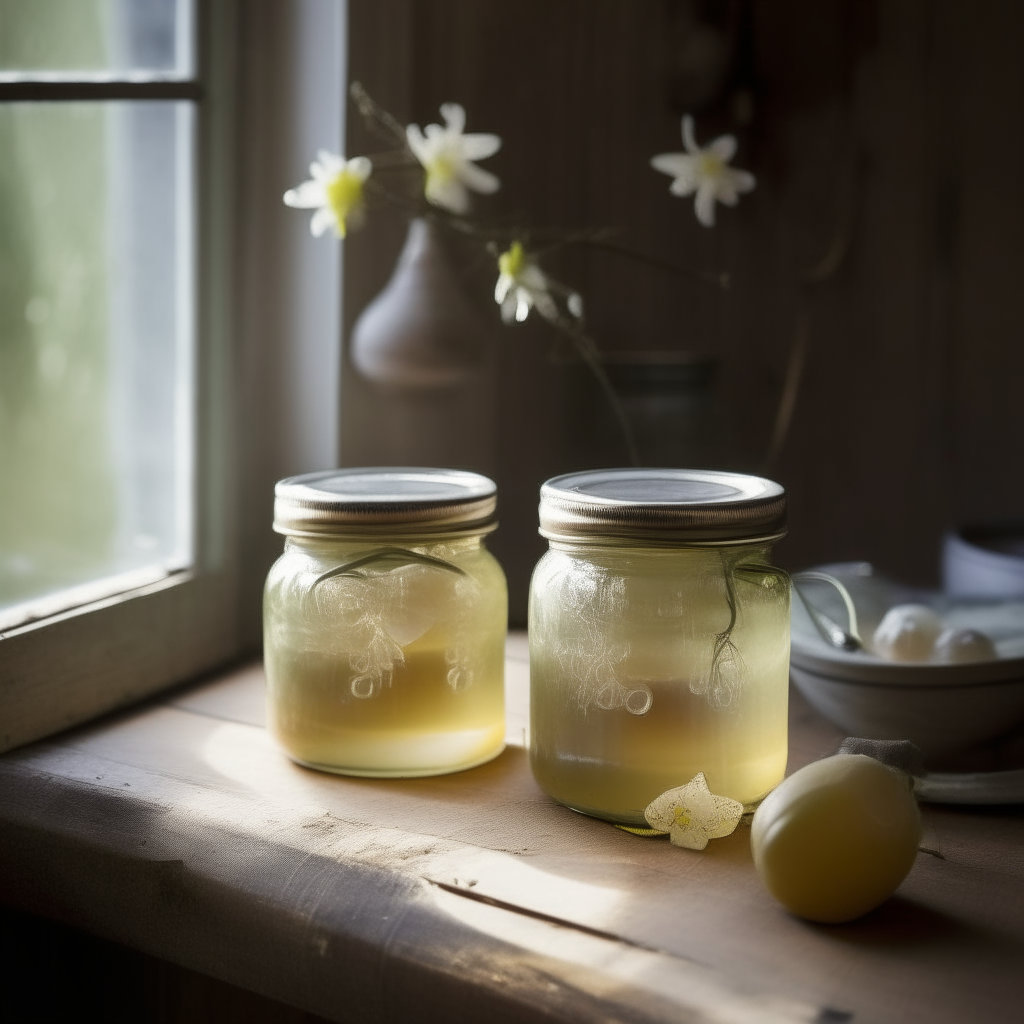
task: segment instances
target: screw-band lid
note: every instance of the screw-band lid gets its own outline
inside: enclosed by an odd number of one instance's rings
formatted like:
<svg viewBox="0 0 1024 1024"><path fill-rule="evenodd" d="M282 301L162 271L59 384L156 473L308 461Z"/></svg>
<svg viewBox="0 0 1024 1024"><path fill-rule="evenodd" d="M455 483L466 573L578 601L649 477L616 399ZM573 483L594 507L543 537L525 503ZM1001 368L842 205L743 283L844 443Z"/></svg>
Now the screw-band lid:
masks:
<svg viewBox="0 0 1024 1024"><path fill-rule="evenodd" d="M540 534L554 541L647 541L693 545L716 545L763 542L779 539L786 531L786 495L782 485L762 477L716 470L652 469L590 470L551 478L540 488Z"/></svg>
<svg viewBox="0 0 1024 1024"><path fill-rule="evenodd" d="M459 470L407 467L371 467L342 469L306 474L280 480L275 487L274 530L290 536L325 537L386 534L399 532L429 535L469 535L489 532L495 528L496 484L484 475Z"/></svg>

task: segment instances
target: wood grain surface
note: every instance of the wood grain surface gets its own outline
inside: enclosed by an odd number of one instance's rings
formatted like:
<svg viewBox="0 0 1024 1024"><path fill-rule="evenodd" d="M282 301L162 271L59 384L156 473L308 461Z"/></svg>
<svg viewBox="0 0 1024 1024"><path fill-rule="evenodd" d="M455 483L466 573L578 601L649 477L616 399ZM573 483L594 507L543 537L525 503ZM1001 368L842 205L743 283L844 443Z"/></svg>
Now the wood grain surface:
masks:
<svg viewBox="0 0 1024 1024"><path fill-rule="evenodd" d="M1024 822L1019 812L925 808L926 847L896 897L860 922L832 928L792 918L763 891L752 868L747 825L699 853L632 836L553 804L535 786L523 747L528 681L524 636L512 636L509 648L509 747L496 761L471 771L432 779L379 781L336 777L297 767L277 750L263 729L263 673L257 664L123 716L0 758L0 888L4 900L334 1020L561 1021L1016 1021L1023 993L1019 967L1024 949ZM794 698L790 769L835 749L840 735Z"/></svg>

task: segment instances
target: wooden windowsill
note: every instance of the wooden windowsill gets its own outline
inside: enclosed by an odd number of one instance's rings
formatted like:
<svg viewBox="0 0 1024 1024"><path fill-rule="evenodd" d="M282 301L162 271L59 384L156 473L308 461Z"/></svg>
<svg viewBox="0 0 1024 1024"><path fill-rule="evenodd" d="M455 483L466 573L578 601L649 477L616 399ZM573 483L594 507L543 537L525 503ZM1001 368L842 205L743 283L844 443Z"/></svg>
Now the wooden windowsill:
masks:
<svg viewBox="0 0 1024 1024"><path fill-rule="evenodd" d="M922 854L896 898L861 922L841 927L812 926L788 915L761 889L751 864L747 825L699 853L672 848L664 839L640 839L551 803L532 781L524 748L528 686L525 637L512 634L508 650L509 748L496 761L465 773L421 780L374 781L331 776L297 767L276 750L263 728L262 670L255 664L117 717L0 757L0 893L8 903L76 925L162 958L338 1021L824 1021L1011 1021L1019 1011L1019 967L1024 958L1024 820L1017 809L996 813L927 807L925 845L942 856ZM793 698L791 768L833 750L840 736Z"/></svg>

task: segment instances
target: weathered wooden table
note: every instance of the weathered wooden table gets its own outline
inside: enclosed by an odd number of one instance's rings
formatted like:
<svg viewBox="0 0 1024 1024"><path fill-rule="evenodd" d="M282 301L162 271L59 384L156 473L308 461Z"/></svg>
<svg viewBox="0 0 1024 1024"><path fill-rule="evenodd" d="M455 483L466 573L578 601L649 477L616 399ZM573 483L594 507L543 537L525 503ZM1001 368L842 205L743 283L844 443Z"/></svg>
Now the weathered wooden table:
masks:
<svg viewBox="0 0 1024 1024"><path fill-rule="evenodd" d="M894 900L856 924L824 928L792 918L763 891L752 868L747 825L699 853L674 848L664 839L641 839L553 804L534 785L523 748L528 686L525 638L509 641L509 742L506 753L488 765L456 775L420 780L372 781L324 775L294 765L276 750L263 729L262 668L252 665L159 702L0 757L0 894L6 900L338 1021L488 1021L744 1021L998 1022L1024 1020L1024 815L1020 812L926 808L924 852ZM834 749L840 736L793 698L791 769Z"/></svg>

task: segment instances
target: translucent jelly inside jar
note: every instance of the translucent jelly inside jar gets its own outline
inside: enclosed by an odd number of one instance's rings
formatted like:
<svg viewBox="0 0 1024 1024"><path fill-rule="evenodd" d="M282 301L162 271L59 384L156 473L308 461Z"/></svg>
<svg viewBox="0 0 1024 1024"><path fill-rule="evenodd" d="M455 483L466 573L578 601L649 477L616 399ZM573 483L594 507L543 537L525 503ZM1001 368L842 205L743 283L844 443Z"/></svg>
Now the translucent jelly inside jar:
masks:
<svg viewBox="0 0 1024 1024"><path fill-rule="evenodd" d="M539 784L555 799L575 809L615 821L643 825L643 810L656 796L704 771L712 791L753 806L784 777L787 755L789 581L769 567L764 550L690 549L621 552L613 549L577 558L564 551L550 551L535 570L531 607L531 765ZM758 564L761 569L737 570L743 564Z"/></svg>
<svg viewBox="0 0 1024 1024"><path fill-rule="evenodd" d="M309 766L342 773L372 776L415 776L456 770L482 763L501 751L504 741L503 667L506 608L504 577L494 558L475 539L407 548L394 544L335 547L292 541L268 579L265 603L265 661L268 684L269 727L292 758Z"/></svg>

